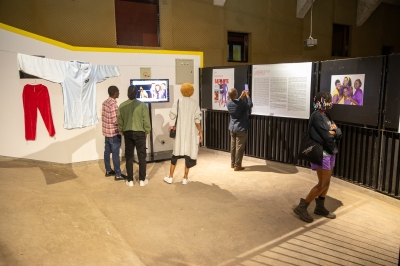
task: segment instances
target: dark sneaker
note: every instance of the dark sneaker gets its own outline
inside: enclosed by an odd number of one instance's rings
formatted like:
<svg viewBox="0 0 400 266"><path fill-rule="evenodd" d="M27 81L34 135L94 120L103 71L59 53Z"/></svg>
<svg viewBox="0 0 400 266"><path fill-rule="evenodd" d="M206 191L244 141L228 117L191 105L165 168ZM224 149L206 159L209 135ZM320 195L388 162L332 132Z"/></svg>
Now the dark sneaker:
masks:
<svg viewBox="0 0 400 266"><path fill-rule="evenodd" d="M127 176L123 174L119 175L121 176L115 176L114 180L117 181L126 180L127 178Z"/></svg>
<svg viewBox="0 0 400 266"><path fill-rule="evenodd" d="M112 170L108 172L106 170L105 177L107 177L114 176L115 175L115 171L113 170Z"/></svg>

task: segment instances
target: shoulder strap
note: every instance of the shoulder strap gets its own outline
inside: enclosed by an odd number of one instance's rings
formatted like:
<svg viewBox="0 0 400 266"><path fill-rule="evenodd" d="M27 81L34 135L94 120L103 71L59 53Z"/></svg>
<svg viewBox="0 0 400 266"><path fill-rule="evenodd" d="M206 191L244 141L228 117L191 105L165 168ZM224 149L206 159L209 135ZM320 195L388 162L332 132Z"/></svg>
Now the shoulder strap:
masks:
<svg viewBox="0 0 400 266"><path fill-rule="evenodd" d="M308 132L309 134L312 124L313 117L316 111L314 111L311 115L309 121L307 133Z"/></svg>
<svg viewBox="0 0 400 266"><path fill-rule="evenodd" d="M177 114L175 124L175 129L176 127L178 118L179 110L179 99L177 102Z"/></svg>

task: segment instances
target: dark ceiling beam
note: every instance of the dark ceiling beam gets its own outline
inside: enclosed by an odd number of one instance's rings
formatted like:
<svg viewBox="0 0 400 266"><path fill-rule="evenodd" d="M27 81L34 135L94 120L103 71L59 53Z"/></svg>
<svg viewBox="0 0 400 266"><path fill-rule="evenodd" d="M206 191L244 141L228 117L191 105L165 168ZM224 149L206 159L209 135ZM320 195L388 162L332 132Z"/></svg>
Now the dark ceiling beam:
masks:
<svg viewBox="0 0 400 266"><path fill-rule="evenodd" d="M314 0L297 0L297 4L296 17L299 18L304 18L305 15L308 11L312 5L313 1Z"/></svg>
<svg viewBox="0 0 400 266"><path fill-rule="evenodd" d="M357 9L357 13L356 26L362 26L364 23L379 5L381 4L382 0L358 0Z"/></svg>

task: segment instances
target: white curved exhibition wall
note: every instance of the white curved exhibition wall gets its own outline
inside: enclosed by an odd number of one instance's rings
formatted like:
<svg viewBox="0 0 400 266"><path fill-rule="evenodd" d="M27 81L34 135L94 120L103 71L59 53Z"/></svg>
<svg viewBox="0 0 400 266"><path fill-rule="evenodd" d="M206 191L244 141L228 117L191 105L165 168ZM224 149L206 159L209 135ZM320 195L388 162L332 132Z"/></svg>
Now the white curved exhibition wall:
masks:
<svg viewBox="0 0 400 266"><path fill-rule="evenodd" d="M143 53L142 49L140 53L130 52L122 52L122 49L110 49L110 52L73 51L12 32L4 29L0 29L0 122L1 126L0 135L1 142L0 149L0 155L5 156L61 163L69 163L103 159L104 143L101 127L101 104L108 96L107 88L115 84L120 90L120 96L117 100L119 104L128 99L126 94L130 79L140 78L140 67L151 68L151 78L168 78L170 83L170 103L152 103L154 152L172 150L172 141L169 137L168 126L173 124L169 117L169 111L175 101L181 97L180 86L175 84L175 59L192 59L194 63L194 80L195 92L192 98L199 102L199 77L198 70L201 65L201 55L192 53L173 54L163 50L158 53ZM22 97L22 93L24 85L35 82L35 79L20 79L17 64L17 53L32 55L41 55L47 58L67 61L72 60L86 61L95 64L118 65L121 75L97 84L97 114L100 121L97 125L80 129L67 130L63 128L64 111L61 85L40 79L36 81L48 87L50 97L53 119L56 132L55 138L50 138L40 113L38 113L36 141L25 141L24 116ZM158 141L165 141L164 146Z"/></svg>

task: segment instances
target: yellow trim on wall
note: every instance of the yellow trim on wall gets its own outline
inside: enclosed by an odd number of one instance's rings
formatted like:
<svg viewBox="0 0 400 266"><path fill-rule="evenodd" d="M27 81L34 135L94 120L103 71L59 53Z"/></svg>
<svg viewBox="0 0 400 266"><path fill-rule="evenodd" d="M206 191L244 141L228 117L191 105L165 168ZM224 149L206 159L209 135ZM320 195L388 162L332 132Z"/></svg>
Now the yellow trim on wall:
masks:
<svg viewBox="0 0 400 266"><path fill-rule="evenodd" d="M63 48L69 50L74 51L97 52L102 52L125 53L136 53L159 54L171 54L192 55L196 55L200 57L200 67L203 68L203 52L197 51L188 51L166 50L137 49L127 48L111 48L89 47L81 47L69 45L49 38L45 37L23 30L1 23L0 24L0 28L17 34L37 40L46 43Z"/></svg>

